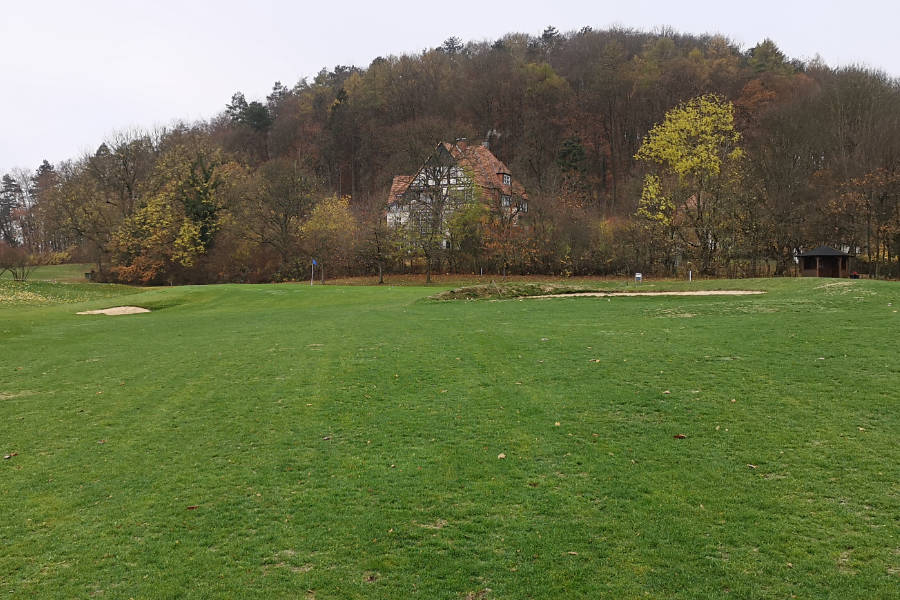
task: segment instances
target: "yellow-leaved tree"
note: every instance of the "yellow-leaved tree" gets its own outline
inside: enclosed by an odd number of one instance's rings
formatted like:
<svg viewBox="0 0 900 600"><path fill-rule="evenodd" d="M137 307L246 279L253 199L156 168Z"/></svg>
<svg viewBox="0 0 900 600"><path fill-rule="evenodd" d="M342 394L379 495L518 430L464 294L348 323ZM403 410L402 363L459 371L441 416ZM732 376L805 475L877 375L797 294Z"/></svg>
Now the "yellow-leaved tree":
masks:
<svg viewBox="0 0 900 600"><path fill-rule="evenodd" d="M224 208L224 188L237 168L236 164L223 161L220 150L211 150L201 143L178 144L166 152L157 163L149 191L133 215L125 219L112 236L117 275L120 280L144 283L175 281L179 274L191 269L212 246Z"/></svg>
<svg viewBox="0 0 900 600"><path fill-rule="evenodd" d="M331 196L320 201L312 210L308 218L300 227L302 239L308 253L319 264L321 278L324 282L326 267L330 270L342 265L346 266L352 256L357 227L356 220L350 208L348 197Z"/></svg>
<svg viewBox="0 0 900 600"><path fill-rule="evenodd" d="M644 140L635 158L648 164L650 168L645 178L637 215L643 219L654 236L662 236L662 243L674 258L675 252L679 252L696 261L702 273L712 274L720 261L730 256L740 237L739 201L743 152L739 145L741 136L734 126L734 109L731 103L715 95L704 95L685 102L668 111L663 122L654 126Z"/></svg>

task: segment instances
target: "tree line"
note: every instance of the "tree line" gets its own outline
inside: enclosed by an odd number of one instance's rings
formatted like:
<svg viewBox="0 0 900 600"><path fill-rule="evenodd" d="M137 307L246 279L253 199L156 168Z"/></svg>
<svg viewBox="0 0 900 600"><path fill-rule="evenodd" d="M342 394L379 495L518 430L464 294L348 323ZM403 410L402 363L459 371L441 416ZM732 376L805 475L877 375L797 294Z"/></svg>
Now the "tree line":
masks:
<svg viewBox="0 0 900 600"><path fill-rule="evenodd" d="M820 60L791 60L768 39L745 51L723 37L619 29L560 32L549 26L541 35L509 34L492 42L464 42L454 37L420 54L378 57L367 67L337 66L288 87L277 82L266 99L249 101L239 92L209 121L116 134L88 155L5 175L0 183L0 255L92 261L99 279L141 283L264 281L303 278L313 257L324 266L323 274L351 274L432 269L557 274L678 273L688 268L707 275L749 276L791 274L797 250L825 244L856 254L856 269L877 276L900 276L900 82L879 71L862 67L831 68ZM471 204L453 221L448 243L430 247L427 260L411 232L386 226L384 211L393 175L415 173L440 141L486 142L529 192L528 211L511 227L498 226L497 211Z"/></svg>

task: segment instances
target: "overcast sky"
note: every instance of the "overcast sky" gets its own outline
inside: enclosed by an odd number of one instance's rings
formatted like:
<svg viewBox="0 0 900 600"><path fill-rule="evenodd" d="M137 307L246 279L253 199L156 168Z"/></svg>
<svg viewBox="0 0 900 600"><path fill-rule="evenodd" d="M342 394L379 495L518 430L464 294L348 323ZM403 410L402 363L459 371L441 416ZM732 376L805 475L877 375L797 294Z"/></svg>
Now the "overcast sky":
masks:
<svg viewBox="0 0 900 600"><path fill-rule="evenodd" d="M686 33L722 33L745 49L770 36L789 57L808 59L820 54L829 65L864 64L900 77L900 1L765 0L734 1L584 1L554 0L505 2L480 0L351 2L293 2L285 0L0 0L0 174L14 167L33 169L45 158L54 163L95 149L112 132L132 128L149 128L179 120L207 119L223 109L234 91L242 90L250 100L265 97L275 80L291 86L300 79L337 64L367 66L375 56L419 52L455 35L465 40L492 40L511 31L539 34L549 24L564 32L590 25L595 28L615 26L647 30L666 25Z"/></svg>

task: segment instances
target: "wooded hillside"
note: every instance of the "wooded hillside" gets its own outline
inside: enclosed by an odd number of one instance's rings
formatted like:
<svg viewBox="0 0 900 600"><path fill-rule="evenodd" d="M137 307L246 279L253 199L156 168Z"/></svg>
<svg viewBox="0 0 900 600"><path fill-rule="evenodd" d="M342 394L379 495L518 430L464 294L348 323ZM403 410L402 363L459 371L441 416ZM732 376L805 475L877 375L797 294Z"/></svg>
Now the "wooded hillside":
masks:
<svg viewBox="0 0 900 600"><path fill-rule="evenodd" d="M338 66L290 86L276 83L266 99L248 100L239 92L213 120L148 132L123 132L108 139L91 155L4 176L0 193L0 239L5 252L95 261L100 278L140 283L274 280L303 277L313 256L330 274L422 269L422 260L403 231L387 228L383 213L393 175L414 173L440 141L486 142L528 190L529 210L510 245L492 244L490 211L470 210L452 224L451 245L432 259L444 270L569 274L611 274L638 271L673 274L689 268L711 275L741 276L789 273L797 250L827 244L856 253L856 269L882 276L900 272L900 83L875 70L790 60L768 39L745 51L722 37L587 28L562 35L551 26L540 36L510 34L493 42L462 42L454 37L421 54L378 57L368 67Z"/></svg>

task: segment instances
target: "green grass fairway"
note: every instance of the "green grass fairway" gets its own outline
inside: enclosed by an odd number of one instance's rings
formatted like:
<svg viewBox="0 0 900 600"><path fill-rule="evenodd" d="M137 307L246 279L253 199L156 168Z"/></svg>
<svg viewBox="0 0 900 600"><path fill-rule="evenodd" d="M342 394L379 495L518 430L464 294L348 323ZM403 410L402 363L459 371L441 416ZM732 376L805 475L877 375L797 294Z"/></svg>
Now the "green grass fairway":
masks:
<svg viewBox="0 0 900 600"><path fill-rule="evenodd" d="M71 264L39 266L30 271L28 277L28 281L80 282L86 282L85 274L95 268L96 265L73 263ZM5 272L0 275L0 280L6 279L11 280L12 276L10 272Z"/></svg>
<svg viewBox="0 0 900 600"><path fill-rule="evenodd" d="M900 588L900 284L868 281L795 279L694 282L694 289L768 289L762 296L528 299L436 302L426 299L436 288L281 285L185 287L146 290L89 284L0 282L0 454L13 456L0 461L0 598L414 598L431 599L610 598L898 598ZM152 308L152 313L127 316L75 316L76 311L126 304Z"/></svg>

